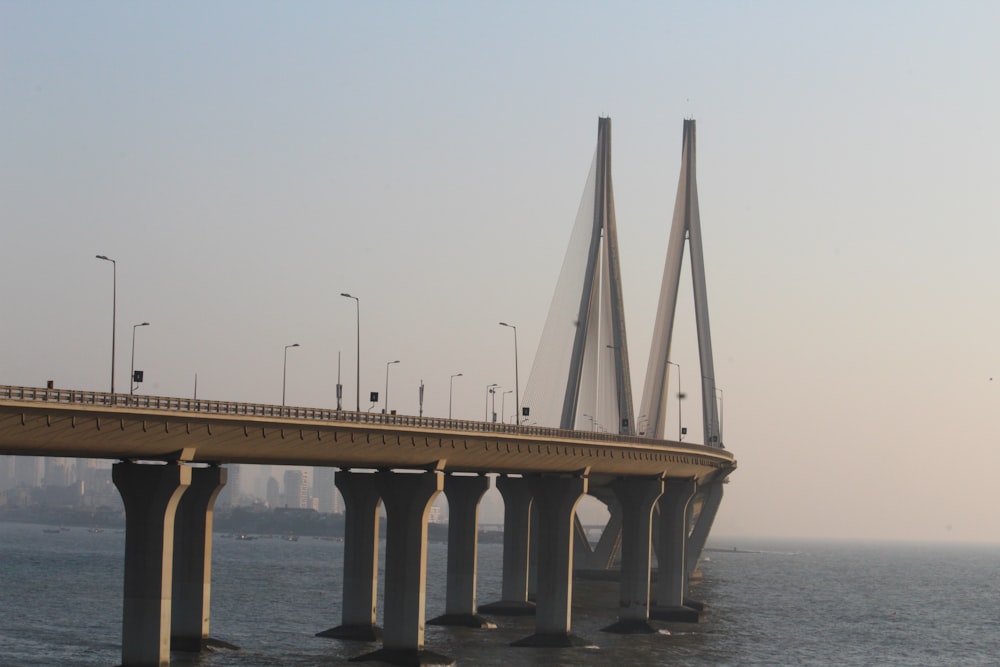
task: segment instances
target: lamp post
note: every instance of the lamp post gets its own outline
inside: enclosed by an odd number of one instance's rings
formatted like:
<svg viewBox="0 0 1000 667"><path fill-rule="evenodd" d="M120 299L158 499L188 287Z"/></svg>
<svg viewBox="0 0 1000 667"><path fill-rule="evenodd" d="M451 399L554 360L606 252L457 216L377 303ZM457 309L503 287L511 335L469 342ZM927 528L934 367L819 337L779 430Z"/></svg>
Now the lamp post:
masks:
<svg viewBox="0 0 1000 667"><path fill-rule="evenodd" d="M495 395L497 392L497 388L500 385L496 385L489 391L492 395L492 409L491 407L492 422L494 423L496 422L495 399Z"/></svg>
<svg viewBox="0 0 1000 667"><path fill-rule="evenodd" d="M501 423L505 423L505 398L507 394L513 393L513 390L507 390L502 392L502 404L501 411L500 416L501 414L501 420L500 418Z"/></svg>
<svg viewBox="0 0 1000 667"><path fill-rule="evenodd" d="M140 324L133 325L133 326L131 357L130 382L130 395L134 393L135 383L134 377L135 375L134 363L135 349L135 336L137 327L149 326L150 322L144 322Z"/></svg>
<svg viewBox="0 0 1000 667"><path fill-rule="evenodd" d="M676 367L678 371L678 390L677 394L678 398L678 442L682 441L683 437L682 420L682 401L684 397L681 387L681 380L680 365L669 360L667 363Z"/></svg>
<svg viewBox="0 0 1000 667"><path fill-rule="evenodd" d="M389 382L389 368L391 365L400 363L400 360L395 360L386 363L386 373L385 396L385 403L384 414L389 414L388 394Z"/></svg>
<svg viewBox="0 0 1000 667"><path fill-rule="evenodd" d="M516 417L515 422L518 426L520 423L520 412L519 389L518 364L517 347L517 329L515 325L510 324L503 322L499 322L499 325L513 329L514 333L514 350L515 372L515 404L516 402L515 413Z"/></svg>
<svg viewBox="0 0 1000 667"><path fill-rule="evenodd" d="M285 405L286 387L287 363L287 352L289 348L299 347L299 343L294 343L296 344L286 345L284 348L283 380L282 391L282 407L286 406Z"/></svg>
<svg viewBox="0 0 1000 667"><path fill-rule="evenodd" d="M452 419L452 404L453 386L453 382L454 378L463 376L462 372L450 376L449 393L449 419Z"/></svg>
<svg viewBox="0 0 1000 667"><path fill-rule="evenodd" d="M359 298L346 293L341 293L341 296L344 297L355 300L356 304L357 339L356 394L356 411L360 413L360 303Z"/></svg>
<svg viewBox="0 0 1000 667"><path fill-rule="evenodd" d="M493 388L498 386L498 384L494 383L486 386L486 403L484 411L484 421L489 421L489 402L490 394Z"/></svg>
<svg viewBox="0 0 1000 667"><path fill-rule="evenodd" d="M113 266L113 304L112 345L111 374L110 393L114 394L115 359L116 337L116 286L117 282L116 275L116 261L104 255L97 255L95 258L111 262Z"/></svg>

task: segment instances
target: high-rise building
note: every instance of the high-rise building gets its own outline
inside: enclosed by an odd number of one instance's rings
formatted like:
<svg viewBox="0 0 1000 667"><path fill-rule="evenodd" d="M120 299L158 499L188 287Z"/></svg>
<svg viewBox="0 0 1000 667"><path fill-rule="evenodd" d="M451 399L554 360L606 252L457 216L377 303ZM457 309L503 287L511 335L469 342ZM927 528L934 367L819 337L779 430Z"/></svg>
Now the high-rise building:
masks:
<svg viewBox="0 0 1000 667"><path fill-rule="evenodd" d="M335 508L337 501L337 492L334 483L334 469L329 467L313 467L313 489L312 493L316 501L316 507L319 512L330 513L335 512Z"/></svg>
<svg viewBox="0 0 1000 667"><path fill-rule="evenodd" d="M64 487L69 485L75 476L70 466L70 459L59 457L44 457L44 475L42 481L43 486L56 487Z"/></svg>
<svg viewBox="0 0 1000 667"><path fill-rule="evenodd" d="M292 508L309 508L312 506L311 502L309 473L309 469L291 469L285 471L284 478L284 506Z"/></svg>
<svg viewBox="0 0 1000 667"><path fill-rule="evenodd" d="M227 466L227 482L220 492L216 502L216 508L227 509L235 506L240 502L241 494L241 467L238 463Z"/></svg>
<svg viewBox="0 0 1000 667"><path fill-rule="evenodd" d="M278 481L273 477L269 476L266 480L266 500L269 507L274 508L279 506L280 494L280 489Z"/></svg>

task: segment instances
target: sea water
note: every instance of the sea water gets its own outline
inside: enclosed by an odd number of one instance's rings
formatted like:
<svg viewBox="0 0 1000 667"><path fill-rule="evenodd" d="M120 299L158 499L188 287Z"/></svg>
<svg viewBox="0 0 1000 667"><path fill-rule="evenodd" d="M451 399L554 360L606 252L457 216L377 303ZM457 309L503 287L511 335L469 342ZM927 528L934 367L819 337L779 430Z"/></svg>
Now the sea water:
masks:
<svg viewBox="0 0 1000 667"><path fill-rule="evenodd" d="M510 647L510 643L533 633L533 618L494 617L497 630L427 627L425 641L427 649L456 658L459 665L491 666L664 665L1000 665L1000 546L796 542L716 543L700 566L705 578L694 587L694 597L709 604L707 621L696 625L655 623L664 632L648 635L616 635L601 631L616 620L618 592L615 582L576 581L573 600L573 634L590 641L591 648L543 649ZM0 666L106 666L120 663L124 533L113 530L95 531L0 523ZM211 635L242 647L198 656L174 652L172 665L208 667L261 667L341 664L378 646L315 637L316 633L339 624L343 542L301 537L295 542L277 537L242 540L216 535L214 543ZM499 599L502 545L479 545L478 601L482 604ZM427 619L444 612L446 544L428 545Z"/></svg>

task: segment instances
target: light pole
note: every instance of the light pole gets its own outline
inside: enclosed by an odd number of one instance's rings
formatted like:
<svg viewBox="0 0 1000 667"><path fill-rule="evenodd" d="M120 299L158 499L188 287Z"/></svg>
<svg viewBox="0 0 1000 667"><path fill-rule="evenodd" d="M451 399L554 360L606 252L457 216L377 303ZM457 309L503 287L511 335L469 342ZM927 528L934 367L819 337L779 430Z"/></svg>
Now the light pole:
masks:
<svg viewBox="0 0 1000 667"><path fill-rule="evenodd" d="M491 409L492 417L492 422L496 423L495 399L495 395L497 392L497 387L500 385L496 385L489 391L492 395L492 411Z"/></svg>
<svg viewBox="0 0 1000 667"><path fill-rule="evenodd" d="M111 262L113 266L113 311L112 342L111 377L111 384L110 393L114 394L115 359L116 337L116 261L104 255L97 255L95 258Z"/></svg>
<svg viewBox="0 0 1000 667"><path fill-rule="evenodd" d="M494 383L486 386L486 404L484 410L484 421L489 421L489 402L490 394L493 388L498 386L498 384Z"/></svg>
<svg viewBox="0 0 1000 667"><path fill-rule="evenodd" d="M507 394L513 393L513 390L507 390L502 393L502 404L501 411L500 416L501 414L501 420L500 418L501 423L505 423L505 398Z"/></svg>
<svg viewBox="0 0 1000 667"><path fill-rule="evenodd" d="M341 293L341 296L344 297L355 300L356 304L357 339L357 355L356 378L356 401L356 411L360 413L360 303L359 298L346 293Z"/></svg>
<svg viewBox="0 0 1000 667"><path fill-rule="evenodd" d="M452 419L452 404L453 386L453 382L454 378L463 376L462 372L450 376L449 397L449 419Z"/></svg>
<svg viewBox="0 0 1000 667"><path fill-rule="evenodd" d="M130 395L134 393L135 383L134 379L135 373L134 365L135 347L135 336L137 327L149 326L150 322L144 322L140 324L133 325L131 359L130 380Z"/></svg>
<svg viewBox="0 0 1000 667"><path fill-rule="evenodd" d="M667 363L677 367L678 373L678 390L677 394L678 398L678 442L682 441L683 437L682 420L682 401L684 397L681 386L681 378L680 365L669 360Z"/></svg>
<svg viewBox="0 0 1000 667"><path fill-rule="evenodd" d="M286 387L287 365L287 352L289 348L299 347L299 343L294 343L296 344L286 345L284 348L283 380L282 391L282 407L286 406L285 405Z"/></svg>
<svg viewBox="0 0 1000 667"><path fill-rule="evenodd" d="M520 412L519 389L518 364L517 347L517 329L515 325L510 324L503 322L499 322L499 325L512 328L514 332L514 349L515 371L515 404L516 402L515 413L516 417L515 422L518 426L520 423Z"/></svg>
<svg viewBox="0 0 1000 667"><path fill-rule="evenodd" d="M388 415L389 413L388 395L389 381L389 368L391 365L400 363L400 360L394 360L386 363L386 373L385 396L385 403L384 414Z"/></svg>

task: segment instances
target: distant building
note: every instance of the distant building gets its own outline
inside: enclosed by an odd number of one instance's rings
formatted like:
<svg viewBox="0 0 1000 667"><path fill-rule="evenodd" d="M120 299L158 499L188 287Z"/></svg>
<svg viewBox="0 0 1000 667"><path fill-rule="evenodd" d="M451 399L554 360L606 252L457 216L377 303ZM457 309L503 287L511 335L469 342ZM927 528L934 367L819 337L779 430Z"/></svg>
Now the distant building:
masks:
<svg viewBox="0 0 1000 667"><path fill-rule="evenodd" d="M216 501L216 508L221 509L228 509L234 507L239 503L241 496L241 466L237 464L233 464L226 467L227 471L227 480L226 485L222 488Z"/></svg>
<svg viewBox="0 0 1000 667"><path fill-rule="evenodd" d="M273 477L269 476L266 480L266 495L267 505L272 508L280 506L279 499L280 501L280 489L278 481Z"/></svg>
<svg viewBox="0 0 1000 667"><path fill-rule="evenodd" d="M313 486L312 494L316 502L316 507L317 511L325 513L334 513L339 499L334 483L334 469L329 467L315 467L313 470Z"/></svg>
<svg viewBox="0 0 1000 667"><path fill-rule="evenodd" d="M75 474L70 465L70 459L59 457L46 457L44 460L44 475L42 481L42 485L48 487L63 487L68 486L75 481Z"/></svg>
<svg viewBox="0 0 1000 667"><path fill-rule="evenodd" d="M311 508L311 488L308 469L295 469L291 470L287 470L284 475L284 506L291 508Z"/></svg>

